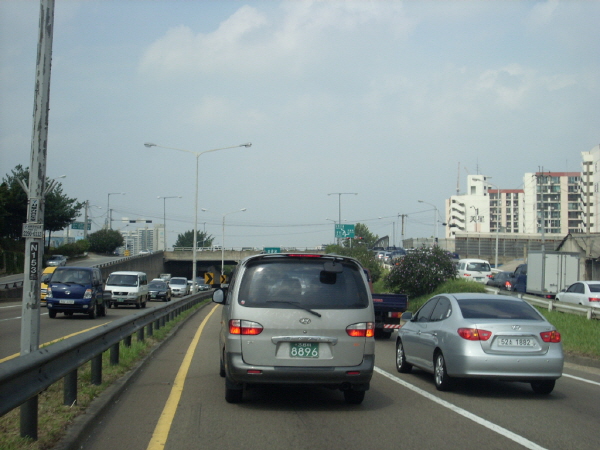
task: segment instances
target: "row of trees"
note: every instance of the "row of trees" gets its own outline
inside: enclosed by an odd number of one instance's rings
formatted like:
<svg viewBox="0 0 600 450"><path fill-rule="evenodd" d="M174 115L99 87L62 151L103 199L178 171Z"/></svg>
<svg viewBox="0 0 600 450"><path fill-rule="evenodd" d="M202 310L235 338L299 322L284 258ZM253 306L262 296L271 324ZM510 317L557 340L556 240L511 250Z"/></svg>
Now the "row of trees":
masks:
<svg viewBox="0 0 600 450"><path fill-rule="evenodd" d="M22 180L26 186L29 182L29 169L18 165L11 172L4 177L0 186L0 236L2 240L2 247L11 250L18 250L23 248L22 231L22 224L26 222L28 202L27 195L20 184L18 180ZM44 230L50 234L63 229L75 220L79 215L84 203L76 201L78 199L68 197L63 191L61 183L56 183L53 189L45 196L44 219ZM52 180L47 177L46 182L47 187Z"/></svg>

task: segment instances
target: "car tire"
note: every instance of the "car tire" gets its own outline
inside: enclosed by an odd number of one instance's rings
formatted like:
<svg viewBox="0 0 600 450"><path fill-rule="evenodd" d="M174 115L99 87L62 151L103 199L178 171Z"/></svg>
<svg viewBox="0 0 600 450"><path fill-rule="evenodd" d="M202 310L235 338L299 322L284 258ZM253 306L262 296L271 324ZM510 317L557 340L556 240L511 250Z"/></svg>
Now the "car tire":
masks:
<svg viewBox="0 0 600 450"><path fill-rule="evenodd" d="M405 353L403 347L402 341L398 338L396 345L396 368L399 373L410 373L412 369L412 365L407 362Z"/></svg>
<svg viewBox="0 0 600 450"><path fill-rule="evenodd" d="M96 317L96 305L94 304L90 309L88 312L88 315L91 320L95 319Z"/></svg>
<svg viewBox="0 0 600 450"><path fill-rule="evenodd" d="M144 308L146 308L146 306L148 299L146 295L144 298L144 300L141 307Z"/></svg>
<svg viewBox="0 0 600 450"><path fill-rule="evenodd" d="M135 307L136 309L140 309L141 307L141 303L139 300L137 303L136 301Z"/></svg>
<svg viewBox="0 0 600 450"><path fill-rule="evenodd" d="M555 380L543 380L541 381L535 381L531 382L531 387L533 391L537 394L543 395L547 395L551 393L555 386Z"/></svg>
<svg viewBox="0 0 600 450"><path fill-rule="evenodd" d="M447 391L451 390L453 383L452 377L448 376L446 368L445 359L442 352L438 352L434 357L434 379L437 390L442 391Z"/></svg>
<svg viewBox="0 0 600 450"><path fill-rule="evenodd" d="M57 312L53 310L49 310L48 312L49 316L49 318L53 319L56 318Z"/></svg>
<svg viewBox="0 0 600 450"><path fill-rule="evenodd" d="M225 367L222 359L220 359L220 366L219 375L224 378L226 376Z"/></svg>
<svg viewBox="0 0 600 450"><path fill-rule="evenodd" d="M232 382L226 378L225 382L226 386L225 393L225 398L228 403L238 403L242 402L243 396L243 385L238 385Z"/></svg>
<svg viewBox="0 0 600 450"><path fill-rule="evenodd" d="M344 395L344 399L347 404L357 405L362 403L364 399L365 395L365 391L361 390L357 390L349 389L350 390L345 390L343 391Z"/></svg>
<svg viewBox="0 0 600 450"><path fill-rule="evenodd" d="M107 305L109 309L113 306L112 305L111 302L107 302Z"/></svg>

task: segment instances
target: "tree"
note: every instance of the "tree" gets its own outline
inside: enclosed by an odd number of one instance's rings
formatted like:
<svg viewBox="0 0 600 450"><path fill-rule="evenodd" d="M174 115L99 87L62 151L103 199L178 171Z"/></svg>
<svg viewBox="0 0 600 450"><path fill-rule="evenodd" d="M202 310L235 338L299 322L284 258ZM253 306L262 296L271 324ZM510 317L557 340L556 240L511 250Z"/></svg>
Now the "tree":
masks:
<svg viewBox="0 0 600 450"><path fill-rule="evenodd" d="M364 245L368 248L372 248L374 244L379 238L379 236L372 234L366 225L359 223L357 223L355 227L355 239L358 243L362 243L359 245Z"/></svg>
<svg viewBox="0 0 600 450"><path fill-rule="evenodd" d="M183 233L184 234L179 234L176 242L174 247L178 247L193 248L193 241L194 231L190 230ZM208 235L204 232L198 231L197 236L197 247L208 247L212 246L213 241L214 237Z"/></svg>
<svg viewBox="0 0 600 450"><path fill-rule="evenodd" d="M124 239L121 233L115 230L109 229L103 229L88 235L89 247L89 251L100 253L111 253L124 244Z"/></svg>
<svg viewBox="0 0 600 450"><path fill-rule="evenodd" d="M432 248L420 248L406 254L403 258L399 259L397 263L385 278L385 284L392 292L399 293L404 293L411 297L416 297L429 294L435 291L436 288L449 279L455 278L456 274L456 270L450 257L447 251L436 246Z"/></svg>
<svg viewBox="0 0 600 450"><path fill-rule="evenodd" d="M17 180L21 179L27 186L29 179L29 168L24 169L21 165L17 165L10 175L6 175L0 187L0 235L5 238L16 240L21 238L23 223L27 222L27 195ZM76 219L84 205L82 202L77 202L75 198L69 198L63 192L61 183L56 183L55 187L45 196L44 219L44 230L50 233L63 229ZM51 179L46 178L46 186L50 186Z"/></svg>
<svg viewBox="0 0 600 450"><path fill-rule="evenodd" d="M326 247L326 253L331 253L339 255L352 257L356 259L366 268L370 270L372 282L376 282L381 276L383 271L380 263L377 259L374 253L365 246L360 246L352 248L343 247L336 245L330 245Z"/></svg>

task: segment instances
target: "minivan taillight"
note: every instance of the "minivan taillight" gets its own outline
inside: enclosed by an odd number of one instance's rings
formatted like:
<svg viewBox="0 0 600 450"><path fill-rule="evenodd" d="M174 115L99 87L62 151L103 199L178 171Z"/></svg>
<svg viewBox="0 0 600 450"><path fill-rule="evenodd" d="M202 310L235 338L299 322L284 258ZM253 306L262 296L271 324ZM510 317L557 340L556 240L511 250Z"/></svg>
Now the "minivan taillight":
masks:
<svg viewBox="0 0 600 450"><path fill-rule="evenodd" d="M358 323L350 325L346 327L346 331L349 336L354 337L373 337L375 328L374 323L370 322L364 323Z"/></svg>
<svg viewBox="0 0 600 450"><path fill-rule="evenodd" d="M559 332L555 330L551 331L549 331L540 333L541 337L544 342L557 343L561 342L561 336Z"/></svg>
<svg viewBox="0 0 600 450"><path fill-rule="evenodd" d="M256 335L260 334L263 330L263 326L259 323L245 320L233 319L229 321L229 333L236 335Z"/></svg>

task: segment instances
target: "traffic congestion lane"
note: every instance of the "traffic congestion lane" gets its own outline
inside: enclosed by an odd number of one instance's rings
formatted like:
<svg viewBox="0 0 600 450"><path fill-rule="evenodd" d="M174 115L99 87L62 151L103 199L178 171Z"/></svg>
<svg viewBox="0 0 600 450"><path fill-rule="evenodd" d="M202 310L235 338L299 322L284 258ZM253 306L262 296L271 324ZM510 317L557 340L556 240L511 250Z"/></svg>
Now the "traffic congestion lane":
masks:
<svg viewBox="0 0 600 450"><path fill-rule="evenodd" d="M61 339L93 329L124 316L130 315L145 310L132 307L108 308L106 317L97 317L91 321L88 316L83 314L75 314L69 317L59 313L54 319L50 319L46 307L40 307L40 336L39 340L40 346L56 340ZM20 302L0 303L0 363L10 358L17 357L20 351L20 341L22 306ZM146 309L164 305L164 302L149 301ZM180 297L172 301L180 301Z"/></svg>
<svg viewBox="0 0 600 450"><path fill-rule="evenodd" d="M161 415L171 415L165 449L170 450L203 447L226 449L242 446L248 449L364 448L399 446L406 448L451 448L481 446L488 449L523 448L547 449L578 448L598 448L594 426L588 426L600 412L592 400L598 397L599 386L569 378L561 378L553 395L545 397L535 395L526 384L489 382L465 383L454 392L438 393L430 375L417 371L413 374L397 374L394 363L395 347L393 340L377 342L377 371L362 406L350 406L345 403L341 392L310 386L286 387L280 386L258 387L246 392L242 404L228 404L224 398L224 380L218 374L219 361L217 347L220 313L218 309L207 322L193 354L184 384L173 385L182 362L202 322L215 306L208 305L185 324L176 335L156 352L137 378L114 404L83 445L83 449L102 449L106 448L151 449ZM182 390L173 412L164 408L174 388Z"/></svg>

